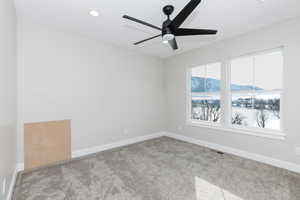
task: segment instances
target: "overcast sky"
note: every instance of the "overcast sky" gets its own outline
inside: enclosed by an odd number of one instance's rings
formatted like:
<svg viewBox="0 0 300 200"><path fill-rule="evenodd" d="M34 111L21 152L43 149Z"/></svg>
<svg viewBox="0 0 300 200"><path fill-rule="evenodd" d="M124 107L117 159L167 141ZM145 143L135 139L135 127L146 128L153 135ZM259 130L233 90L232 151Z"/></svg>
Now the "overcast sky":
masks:
<svg viewBox="0 0 300 200"><path fill-rule="evenodd" d="M231 81L233 84L244 85L253 85L266 90L281 89L282 87L283 61L282 52L279 51L255 56L247 57L243 57L236 59L232 60L231 65ZM212 78L220 80L221 68L221 63L214 63L216 64L207 65L206 67L200 66L202 67L193 68L192 71L193 76Z"/></svg>

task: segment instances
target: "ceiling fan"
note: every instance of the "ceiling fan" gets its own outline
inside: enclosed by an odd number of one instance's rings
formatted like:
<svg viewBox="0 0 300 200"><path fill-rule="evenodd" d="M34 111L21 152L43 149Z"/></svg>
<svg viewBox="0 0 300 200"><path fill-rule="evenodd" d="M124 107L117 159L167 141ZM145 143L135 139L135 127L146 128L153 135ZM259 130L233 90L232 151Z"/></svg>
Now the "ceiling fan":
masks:
<svg viewBox="0 0 300 200"><path fill-rule="evenodd" d="M161 31L161 34L148 38L138 42L134 43L134 45L138 45L139 44L158 37L162 37L163 43L169 43L173 50L179 49L176 40L175 36L179 36L202 35L212 35L217 33L217 30L201 29L195 29L179 28L182 24L192 12L199 4L202 0L190 0L190 1L173 20L170 19L170 15L172 14L174 10L174 6L170 5L163 7L163 11L166 16L167 14L167 20L164 21L161 28L151 24L124 14L123 18L139 23L158 30Z"/></svg>

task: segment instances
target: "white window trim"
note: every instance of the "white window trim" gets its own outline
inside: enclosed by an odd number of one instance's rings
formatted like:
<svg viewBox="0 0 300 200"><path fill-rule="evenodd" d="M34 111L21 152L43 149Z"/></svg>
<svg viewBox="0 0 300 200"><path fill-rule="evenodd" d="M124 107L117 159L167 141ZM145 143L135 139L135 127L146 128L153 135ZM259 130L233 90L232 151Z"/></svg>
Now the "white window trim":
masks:
<svg viewBox="0 0 300 200"><path fill-rule="evenodd" d="M193 67L187 69L186 76L186 125L197 127L208 128L228 132L232 133L243 134L260 137L283 140L286 138L286 134L283 131L283 110L282 112L284 97L284 83L283 74L282 77L283 83L281 92L280 107L280 130L276 130L263 128L249 127L243 127L236 125L231 124L231 93L230 86L231 82L230 77L230 60L238 58L248 56L253 56L262 54L270 52L281 51L283 55L283 64L285 67L284 56L284 50L282 46L278 48L273 48L273 49L244 55L236 57L226 59L221 61L216 61L221 63L221 89L220 93L221 111L221 116L223 116L220 123L206 121L192 120L191 115L191 71ZM217 62L212 62L203 65L208 65Z"/></svg>
<svg viewBox="0 0 300 200"><path fill-rule="evenodd" d="M187 122L186 120L186 125L194 127L198 127L205 128L213 129L221 131L230 132L230 133L243 134L253 136L262 137L272 139L276 139L283 140L287 137L286 136L283 132L275 130L265 129L261 130L258 128L260 130L256 130L256 128L245 128L241 128L237 126L236 127L232 126L233 127L226 127L221 125L223 124L217 123L208 122L200 121L188 120Z"/></svg>

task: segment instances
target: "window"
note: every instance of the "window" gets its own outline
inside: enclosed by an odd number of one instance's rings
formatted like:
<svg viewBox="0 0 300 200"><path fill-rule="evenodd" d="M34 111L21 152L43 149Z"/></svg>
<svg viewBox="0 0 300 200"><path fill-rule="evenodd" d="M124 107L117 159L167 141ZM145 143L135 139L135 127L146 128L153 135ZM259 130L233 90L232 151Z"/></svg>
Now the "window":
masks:
<svg viewBox="0 0 300 200"><path fill-rule="evenodd" d="M188 74L188 105L188 111L187 115L189 122L195 123L204 122L211 125L215 125L232 130L258 131L260 133L281 134L282 127L281 124L281 112L282 88L283 82L282 78L283 74L283 54L282 49L276 49L274 50L227 60L217 63L191 68Z"/></svg>
<svg viewBox="0 0 300 200"><path fill-rule="evenodd" d="M193 68L191 71L191 116L192 120L202 121L206 121L219 123L221 115L220 97L221 77L221 63L217 63Z"/></svg>
<svg viewBox="0 0 300 200"><path fill-rule="evenodd" d="M231 89L232 99L231 104L232 120L232 124L248 127L264 128L271 129L280 130L280 104L282 84L283 57L281 51L277 51L268 53L235 59L231 60Z"/></svg>

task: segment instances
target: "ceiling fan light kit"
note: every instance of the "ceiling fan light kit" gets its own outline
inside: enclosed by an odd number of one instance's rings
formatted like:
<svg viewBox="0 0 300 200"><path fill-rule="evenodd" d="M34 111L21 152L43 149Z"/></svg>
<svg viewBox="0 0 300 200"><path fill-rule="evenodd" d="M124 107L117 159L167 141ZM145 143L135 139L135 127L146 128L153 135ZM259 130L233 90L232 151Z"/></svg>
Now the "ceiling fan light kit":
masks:
<svg viewBox="0 0 300 200"><path fill-rule="evenodd" d="M123 18L136 22L155 29L161 31L161 34L151 37L135 43L133 44L136 45L151 40L158 37L162 37L163 44L164 43L169 43L173 50L177 50L178 48L177 42L176 40L176 36L180 36L201 35L213 35L217 33L217 30L201 29L193 29L179 28L182 24L198 5L200 4L201 0L190 0L190 1L180 12L173 20L170 19L170 15L172 14L174 10L174 6L170 5L167 5L163 7L163 13L167 16L167 20L163 21L162 28L132 17L124 14Z"/></svg>
<svg viewBox="0 0 300 200"><path fill-rule="evenodd" d="M162 37L164 42L165 41L169 41L174 39L176 37L172 34L170 33L166 33L168 34L164 34Z"/></svg>

